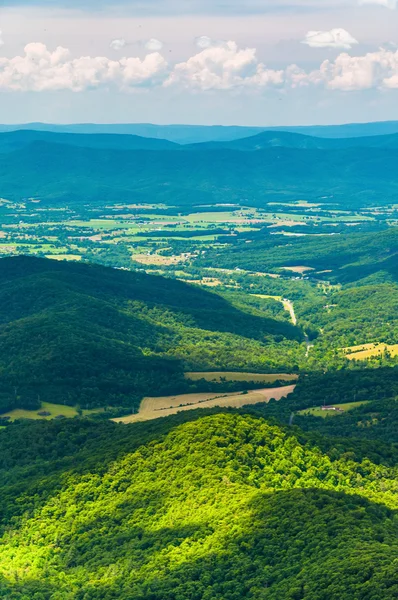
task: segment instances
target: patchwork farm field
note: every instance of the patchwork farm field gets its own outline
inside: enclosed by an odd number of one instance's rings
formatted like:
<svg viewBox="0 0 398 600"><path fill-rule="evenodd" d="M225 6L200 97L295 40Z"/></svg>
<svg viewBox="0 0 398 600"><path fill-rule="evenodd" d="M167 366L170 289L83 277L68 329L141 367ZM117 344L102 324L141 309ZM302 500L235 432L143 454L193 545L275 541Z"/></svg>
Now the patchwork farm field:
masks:
<svg viewBox="0 0 398 600"><path fill-rule="evenodd" d="M334 417L343 414L343 413L354 409L360 406L368 403L368 401L357 401L359 402L354 402L342 404L334 404L333 407L339 410L325 410L321 407L316 407L299 411L297 414L304 416L312 416L325 418L330 416Z"/></svg>
<svg viewBox="0 0 398 600"><path fill-rule="evenodd" d="M73 418L79 415L77 407L73 407L45 402L42 402L41 408L37 410L31 410L17 409L0 415L0 419L8 419L11 421L15 421L19 419L40 420L44 419L46 420L50 420L63 417L68 418ZM99 409L95 410L82 410L82 416L87 416L99 412ZM43 414L48 413L50 414Z"/></svg>
<svg viewBox="0 0 398 600"><path fill-rule="evenodd" d="M263 389L247 392L238 392L226 394L214 393L203 393L185 394L173 396L155 397L147 397L143 399L138 413L130 416L114 419L115 422L127 423L150 420L175 414L181 411L198 409L199 408L230 407L239 408L249 404L253 405L260 403L268 402L272 399L279 400L285 398L294 391L295 385L283 386L285 387Z"/></svg>
<svg viewBox="0 0 398 600"><path fill-rule="evenodd" d="M272 383L276 381L294 381L298 379L298 375L292 374L264 374L254 373L232 372L186 372L185 377L190 380L197 381L204 378L207 381L214 381L218 382L225 381L238 381L251 382Z"/></svg>
<svg viewBox="0 0 398 600"><path fill-rule="evenodd" d="M382 343L370 343L361 345L344 348L344 352L346 353L346 357L350 360L365 360L383 355L387 353L392 357L398 356L398 344L391 345Z"/></svg>

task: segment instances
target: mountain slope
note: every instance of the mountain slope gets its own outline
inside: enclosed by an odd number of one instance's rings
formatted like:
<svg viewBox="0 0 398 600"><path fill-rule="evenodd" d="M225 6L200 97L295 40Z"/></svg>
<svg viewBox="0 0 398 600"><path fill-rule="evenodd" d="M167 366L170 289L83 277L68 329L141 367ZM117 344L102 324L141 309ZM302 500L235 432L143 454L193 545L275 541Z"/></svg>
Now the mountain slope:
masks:
<svg viewBox="0 0 398 600"><path fill-rule="evenodd" d="M350 283L382 273L390 280L398 281L398 228L391 228L381 232L329 235L291 239L277 236L265 236L263 240L256 240L256 244L248 245L243 241L229 248L210 251L199 262L210 266L214 264L226 268L234 268L239 267L246 270L267 272L268 269L283 267L304 265L310 267L316 271L327 271L327 278L342 283Z"/></svg>
<svg viewBox="0 0 398 600"><path fill-rule="evenodd" d="M185 391L187 385L183 377L184 364L195 368L260 366L267 369L294 361L302 335L300 331L288 323L268 318L259 311L246 312L234 306L219 295L185 283L139 273L133 273L91 265L59 263L43 259L18 257L0 260L0 406L3 410L15 406L33 407L41 400L86 406L136 406L142 396ZM293 352L287 360L276 340L285 342Z"/></svg>
<svg viewBox="0 0 398 600"><path fill-rule="evenodd" d="M398 133L398 121L380 121L382 122L359 123L353 123L338 125L287 126L261 127L229 126L168 125L147 124L143 123L109 124L95 124L89 123L61 125L57 124L37 123L0 125L0 131L14 131L24 129L63 133L136 135L146 137L165 139L182 144L190 144L214 141L229 141L247 137L265 131L284 131L312 136L328 138L343 138L373 136L380 136Z"/></svg>
<svg viewBox="0 0 398 600"><path fill-rule="evenodd" d="M241 201L244 197L250 205L263 205L266 200L281 194L285 200L298 194L308 199L316 198L321 202L332 202L350 206L373 204L384 205L395 200L398 189L397 169L398 150L375 149L369 148L337 150L306 150L294 148L270 148L253 152L244 152L224 149L219 151L167 151L95 149L42 142L35 142L25 147L3 155L0 161L0 188L2 197L17 200L34 197L50 205L96 202L116 202L125 201L153 203L154 199L175 206Z"/></svg>
<svg viewBox="0 0 398 600"><path fill-rule="evenodd" d="M330 150L356 148L383 148L398 149L398 133L387 135L360 137L338 138L315 137L303 134L286 131L265 131L252 136L231 141L202 143L186 146L185 149L196 150L218 150L225 149L243 151L255 151L268 148L277 147L304 149L309 149Z"/></svg>
<svg viewBox="0 0 398 600"><path fill-rule="evenodd" d="M179 145L167 140L142 137L134 135L100 134L93 135L89 134L60 133L43 131L27 130L19 130L0 134L0 154L9 152L23 148L35 142L46 142L52 144L61 144L80 147L89 148L123 150L166 150L179 149Z"/></svg>
<svg viewBox="0 0 398 600"><path fill-rule="evenodd" d="M216 414L180 424L179 417L145 436L141 428L117 426L92 431L85 423L45 424L0 432L0 448L18 454L19 436L29 433L30 462L22 469L18 465L0 474L2 502L0 564L0 597L13 599L32 598L76 600L147 599L155 600L238 599L274 600L308 598L312 600L366 598L392 600L398 593L395 565L398 559L396 510L398 506L396 468L376 465L367 459L356 463L348 456L333 460L314 445L260 419L230 414ZM42 459L40 447L43 436L53 453L60 448L59 460ZM70 452L58 442L70 440ZM123 450L114 455L120 439Z"/></svg>

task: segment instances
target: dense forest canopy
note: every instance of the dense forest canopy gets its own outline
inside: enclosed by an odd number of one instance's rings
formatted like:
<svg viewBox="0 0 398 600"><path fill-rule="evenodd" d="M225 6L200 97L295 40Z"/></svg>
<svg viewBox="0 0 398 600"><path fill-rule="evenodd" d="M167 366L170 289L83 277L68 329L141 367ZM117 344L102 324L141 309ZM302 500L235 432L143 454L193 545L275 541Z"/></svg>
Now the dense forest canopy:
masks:
<svg viewBox="0 0 398 600"><path fill-rule="evenodd" d="M3 411L18 406L36 408L38 401L50 401L87 407L110 406L137 407L142 396L186 391L188 385L183 376L184 368L192 370L219 367L228 370L262 368L264 372L292 368L303 355L301 330L290 323L250 306L237 306L220 295L186 283L160 277L97 266L66 263L25 257L0 259L0 338L1 400ZM286 350L281 357L280 348L285 346Z"/></svg>

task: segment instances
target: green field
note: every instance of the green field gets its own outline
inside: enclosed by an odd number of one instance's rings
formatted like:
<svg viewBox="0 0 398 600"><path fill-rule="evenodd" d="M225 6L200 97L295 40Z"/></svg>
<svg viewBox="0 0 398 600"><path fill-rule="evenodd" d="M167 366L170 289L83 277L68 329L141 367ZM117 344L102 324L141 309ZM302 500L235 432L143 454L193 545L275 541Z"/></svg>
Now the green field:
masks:
<svg viewBox="0 0 398 600"><path fill-rule="evenodd" d="M254 373L232 372L186 372L185 377L190 380L197 381L204 378L207 381L214 381L221 382L222 380L227 381L234 381L257 382L272 383L276 381L295 381L299 376L292 374L264 374Z"/></svg>
<svg viewBox="0 0 398 600"><path fill-rule="evenodd" d="M340 415L345 413L337 411L329 410L322 410L322 407L313 407L315 408L306 409L299 411L297 414L304 416L313 416L325 418L329 416L335 416ZM331 405L341 409L345 412L352 410L362 405L369 403L369 401L361 401L357 402L354 402L342 404L335 404Z"/></svg>
<svg viewBox="0 0 398 600"><path fill-rule="evenodd" d="M67 418L72 418L77 416L78 414L77 408L69 406L43 402L40 409L31 411L32 410L17 409L0 415L0 418L9 417L12 422L19 419L42 420L42 419L49 420L53 419L58 416L62 415ZM83 410L81 415L86 416L99 412L99 410ZM43 411L51 413L49 416L40 416L38 413Z"/></svg>

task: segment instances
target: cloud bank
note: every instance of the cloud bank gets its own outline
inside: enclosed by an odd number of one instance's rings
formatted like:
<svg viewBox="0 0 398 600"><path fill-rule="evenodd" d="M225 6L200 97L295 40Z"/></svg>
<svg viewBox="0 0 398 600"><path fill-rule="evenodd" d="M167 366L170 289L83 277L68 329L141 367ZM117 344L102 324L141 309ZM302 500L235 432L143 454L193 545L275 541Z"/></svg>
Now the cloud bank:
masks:
<svg viewBox="0 0 398 600"><path fill-rule="evenodd" d="M23 55L10 58L0 58L0 91L25 92L29 91L38 92L67 90L77 92L101 88L114 88L123 92L138 88L173 87L200 92L237 90L260 91L270 88L292 89L308 86L320 86L330 90L338 90L347 92L370 89L398 89L398 49L383 49L360 56L352 56L344 51L334 60L326 60L316 69L308 72L296 65L291 65L285 69L272 69L259 60L254 48L239 48L235 42L229 41L200 49L196 54L185 61L171 66L159 51L150 52L144 57L123 57L117 60L99 56L95 57L85 56L73 58L69 50L60 46L51 52L43 43L30 43L25 47ZM161 41L149 40L151 48L159 47Z"/></svg>
<svg viewBox="0 0 398 600"><path fill-rule="evenodd" d="M349 49L354 45L358 44L358 41L349 33L345 30L340 28L336 28L329 31L309 31L302 43L314 48L328 48Z"/></svg>

